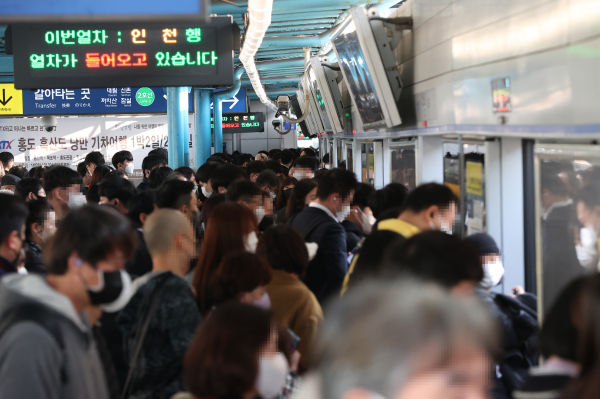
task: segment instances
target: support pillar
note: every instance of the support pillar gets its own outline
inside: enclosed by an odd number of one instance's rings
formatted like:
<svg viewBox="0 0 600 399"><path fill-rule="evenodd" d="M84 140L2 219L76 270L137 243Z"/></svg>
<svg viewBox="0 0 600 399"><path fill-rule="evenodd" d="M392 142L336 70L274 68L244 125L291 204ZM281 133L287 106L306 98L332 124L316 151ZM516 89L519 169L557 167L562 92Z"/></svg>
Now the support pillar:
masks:
<svg viewBox="0 0 600 399"><path fill-rule="evenodd" d="M211 149L212 143L211 130L211 105L210 100L212 89L202 89L196 88L194 91L194 103L195 141L196 145L195 150L196 169L203 165L212 154Z"/></svg>
<svg viewBox="0 0 600 399"><path fill-rule="evenodd" d="M168 146L169 166L174 169L183 166L189 166L189 106L188 95L190 88L186 87L166 87L167 97L168 137L169 139Z"/></svg>

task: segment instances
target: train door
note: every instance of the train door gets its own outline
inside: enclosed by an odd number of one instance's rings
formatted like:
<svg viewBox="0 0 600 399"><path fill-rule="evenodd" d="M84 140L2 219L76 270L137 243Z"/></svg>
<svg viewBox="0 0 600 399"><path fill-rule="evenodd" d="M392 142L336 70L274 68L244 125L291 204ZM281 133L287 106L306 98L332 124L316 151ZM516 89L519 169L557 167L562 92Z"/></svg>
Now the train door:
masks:
<svg viewBox="0 0 600 399"><path fill-rule="evenodd" d="M384 164L386 177L384 182L385 184L394 183L399 183L405 186L410 190L416 188L416 172L417 168L416 153L416 140L398 142L390 141L386 143L388 147L386 153L389 154Z"/></svg>
<svg viewBox="0 0 600 399"><path fill-rule="evenodd" d="M600 192L596 187L600 187L600 146L594 145L547 144L536 143L534 149L535 201L536 283L540 306L540 314L547 311L561 290L573 280L584 275L598 272L599 261L598 244L600 222L596 222L597 217L593 209L600 210Z"/></svg>
<svg viewBox="0 0 600 399"><path fill-rule="evenodd" d="M345 161L344 144L343 139L335 139L336 153L336 167L341 167L346 168L345 164L342 162Z"/></svg>
<svg viewBox="0 0 600 399"><path fill-rule="evenodd" d="M344 145L344 149L346 165L347 170L354 171L355 171L354 159L353 140L344 140L343 145Z"/></svg>
<svg viewBox="0 0 600 399"><path fill-rule="evenodd" d="M361 142L361 181L369 184L373 186L377 189L383 188L384 184L384 167L383 144L381 140L376 141Z"/></svg>

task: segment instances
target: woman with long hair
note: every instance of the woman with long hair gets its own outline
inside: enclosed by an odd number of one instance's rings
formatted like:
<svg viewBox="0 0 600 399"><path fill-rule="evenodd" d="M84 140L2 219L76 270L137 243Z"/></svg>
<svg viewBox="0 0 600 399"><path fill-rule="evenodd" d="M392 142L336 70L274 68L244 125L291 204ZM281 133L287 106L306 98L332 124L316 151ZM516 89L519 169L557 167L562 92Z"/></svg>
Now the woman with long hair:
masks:
<svg viewBox="0 0 600 399"><path fill-rule="evenodd" d="M247 207L233 202L225 202L215 207L207 221L204 238L198 263L194 273L193 284L200 310L204 316L213 307L215 299L211 283L214 275L224 257L231 252L242 251L254 252L258 241L257 234L258 224L255 214Z"/></svg>
<svg viewBox="0 0 600 399"><path fill-rule="evenodd" d="M103 182L108 174L114 170L114 169L107 165L100 165L95 168L91 178L88 191L86 197L87 202L90 203L98 204L100 200L100 197L98 192L99 184Z"/></svg>
<svg viewBox="0 0 600 399"><path fill-rule="evenodd" d="M299 181L295 178L290 176L284 179L279 190L277 194L276 209L278 211L282 209L286 208L287 202L291 195L292 190Z"/></svg>
<svg viewBox="0 0 600 399"><path fill-rule="evenodd" d="M316 199L316 195L318 183L313 179L303 179L297 183L292 190L290 197L287 204L285 218L280 222L284 223L295 215L301 212L304 208L306 206Z"/></svg>

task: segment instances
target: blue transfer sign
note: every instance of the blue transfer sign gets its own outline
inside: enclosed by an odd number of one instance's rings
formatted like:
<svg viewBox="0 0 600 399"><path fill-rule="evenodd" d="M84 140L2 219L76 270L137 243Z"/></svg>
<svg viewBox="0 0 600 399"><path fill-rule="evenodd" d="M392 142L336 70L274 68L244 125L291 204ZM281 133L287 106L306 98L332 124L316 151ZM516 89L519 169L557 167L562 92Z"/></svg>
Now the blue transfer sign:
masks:
<svg viewBox="0 0 600 399"><path fill-rule="evenodd" d="M137 114L154 113L167 113L167 97L162 87L150 87L127 87L125 88L88 89L51 89L23 90L23 115L29 115L52 114L56 115L91 114L124 114L133 113ZM193 96L191 92L188 97L189 105L189 112L193 111Z"/></svg>
<svg viewBox="0 0 600 399"><path fill-rule="evenodd" d="M247 97L245 88L240 88L239 92L231 98L222 101L222 113L244 113L248 112L247 105ZM211 110L213 107L213 101L211 97ZM216 90L217 92L223 90Z"/></svg>

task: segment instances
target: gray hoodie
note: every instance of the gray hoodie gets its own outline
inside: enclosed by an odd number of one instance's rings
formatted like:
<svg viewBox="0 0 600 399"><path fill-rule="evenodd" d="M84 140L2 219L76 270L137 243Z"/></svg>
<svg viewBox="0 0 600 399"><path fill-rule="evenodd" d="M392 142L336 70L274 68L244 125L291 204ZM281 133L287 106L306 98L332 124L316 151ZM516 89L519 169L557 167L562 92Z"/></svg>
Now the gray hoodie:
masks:
<svg viewBox="0 0 600 399"><path fill-rule="evenodd" d="M0 322L10 309L22 304L34 302L50 308L61 315L58 324L66 348L61 349L53 336L42 326L37 323L29 321L17 322L0 337L0 398L21 399L56 399L63 398L109 399L106 381L100 358L86 318L78 315L70 299L51 288L42 277L35 275L23 275L12 274L0 279ZM66 381L63 381L62 373L66 374Z"/></svg>

